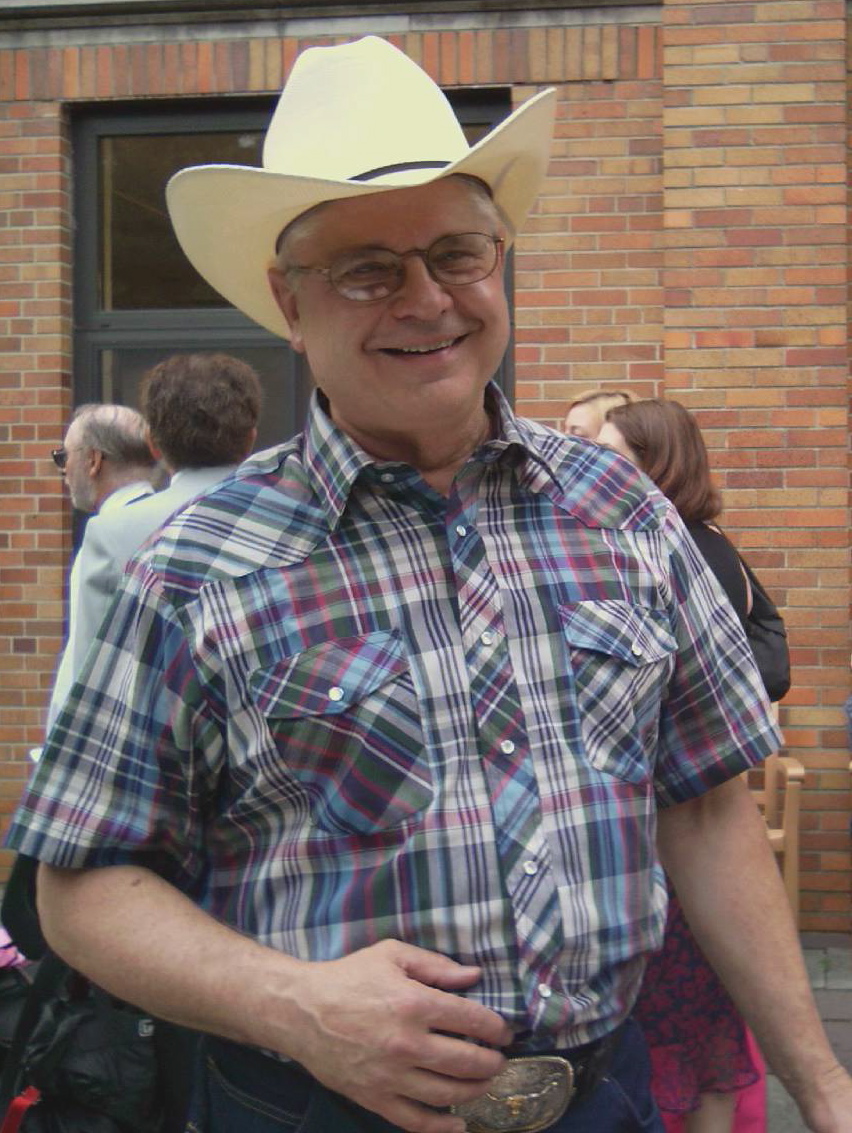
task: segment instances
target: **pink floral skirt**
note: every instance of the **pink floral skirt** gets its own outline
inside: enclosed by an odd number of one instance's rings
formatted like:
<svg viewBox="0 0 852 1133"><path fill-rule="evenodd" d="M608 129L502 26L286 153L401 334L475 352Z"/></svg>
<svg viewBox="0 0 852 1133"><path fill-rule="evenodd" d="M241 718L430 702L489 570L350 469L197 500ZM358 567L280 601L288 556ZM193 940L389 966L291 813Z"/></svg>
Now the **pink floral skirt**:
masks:
<svg viewBox="0 0 852 1133"><path fill-rule="evenodd" d="M670 904L663 949L651 957L634 1014L645 1032L651 1056L653 1093L663 1116L690 1113L699 1107L701 1094L709 1092L737 1092L765 1084L765 1068L744 1021L693 937L676 897L670 891Z"/></svg>

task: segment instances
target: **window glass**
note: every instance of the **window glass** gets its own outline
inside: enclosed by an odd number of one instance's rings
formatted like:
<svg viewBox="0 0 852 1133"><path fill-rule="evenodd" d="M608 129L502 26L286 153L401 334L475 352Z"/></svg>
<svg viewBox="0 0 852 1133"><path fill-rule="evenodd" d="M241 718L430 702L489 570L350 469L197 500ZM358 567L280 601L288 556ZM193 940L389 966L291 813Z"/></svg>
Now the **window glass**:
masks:
<svg viewBox="0 0 852 1133"><path fill-rule="evenodd" d="M99 306L103 311L184 308L224 307L228 304L191 267L174 237L166 210L165 185L175 171L191 165L218 164L259 165L263 133L249 130L236 132L182 133L147 135L101 135L98 144L100 217Z"/></svg>

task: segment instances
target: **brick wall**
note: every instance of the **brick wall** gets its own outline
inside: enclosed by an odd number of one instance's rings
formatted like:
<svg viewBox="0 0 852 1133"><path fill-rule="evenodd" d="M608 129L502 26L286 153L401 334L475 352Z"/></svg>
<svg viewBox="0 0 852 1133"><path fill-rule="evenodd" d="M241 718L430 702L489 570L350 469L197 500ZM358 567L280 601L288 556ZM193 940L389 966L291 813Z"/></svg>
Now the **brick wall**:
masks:
<svg viewBox="0 0 852 1133"><path fill-rule="evenodd" d="M780 712L787 744L808 769L803 820L803 922L813 927L849 927L849 756L840 710L849 688L849 593L847 268L847 84L845 4L841 3L697 3L690 1L664 6L664 170L665 392L699 412L724 489L725 521L785 612L795 666L794 685Z"/></svg>
<svg viewBox="0 0 852 1133"><path fill-rule="evenodd" d="M519 411L556 424L573 392L599 383L677 397L699 413L726 498L725 524L785 608L793 651L795 684L781 711L788 747L807 765L803 849L803 927L847 931L850 881L848 757L841 706L849 685L847 258L847 27L840 0L708 4L683 1L655 7L551 12L463 27L460 17L417 31L416 17L399 17L392 39L446 86L509 85L516 105L544 83L558 86L558 121L548 183L520 239L516 257L516 391ZM130 28L126 37L76 27L58 41L0 39L0 481L0 815L10 812L25 773L27 749L37 743L61 628L62 581L71 540L61 486L45 455L62 435L70 404L70 161L65 126L66 108L74 102L277 91L298 49L325 40L326 25L317 18L303 37L240 25ZM338 40L385 27L338 20L332 25Z"/></svg>
<svg viewBox="0 0 852 1133"><path fill-rule="evenodd" d="M6 814L14 804L29 767L27 748L39 742L40 726L61 633L63 579L70 550L70 537L61 490L47 452L60 442L70 406L70 352L71 336L69 155L61 101L36 98L26 75L32 61L23 53L7 54L0 61L0 502L0 813Z"/></svg>

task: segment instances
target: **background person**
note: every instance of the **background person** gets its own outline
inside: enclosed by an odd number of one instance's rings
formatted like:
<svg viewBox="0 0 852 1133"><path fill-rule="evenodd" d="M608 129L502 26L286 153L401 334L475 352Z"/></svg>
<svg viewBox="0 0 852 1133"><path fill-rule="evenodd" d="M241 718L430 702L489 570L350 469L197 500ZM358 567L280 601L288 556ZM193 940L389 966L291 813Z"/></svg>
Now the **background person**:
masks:
<svg viewBox="0 0 852 1133"><path fill-rule="evenodd" d="M171 479L162 491L128 495L124 503L133 503L132 512L118 507L105 508L88 521L73 573L73 630L51 698L47 727L51 727L84 663L89 648L116 593L128 560L163 523L187 502L226 477L251 451L256 439L261 397L260 381L252 368L239 360L223 354L180 354L163 361L144 376L140 389L141 416L118 406L122 418L131 414L137 429L141 421L149 464L162 464ZM69 460L76 475L77 460Z"/></svg>
<svg viewBox="0 0 852 1133"><path fill-rule="evenodd" d="M735 1112L740 1091L753 1086L761 1097L765 1091L765 1071L740 1014L696 942L675 894L671 893L663 950L650 959L635 1012L649 1042L653 1071L653 1091L671 1133L729 1133L737 1128ZM683 405L673 400L648 399L610 409L597 439L638 465L674 504L708 564L724 590L743 627L751 604L749 588L737 551L715 523L722 511L722 498L712 479L708 452L697 421ZM758 1119L765 1129L765 1101Z"/></svg>
<svg viewBox="0 0 852 1133"><path fill-rule="evenodd" d="M203 1083L206 1133L278 1130L463 1133L470 1103L501 1127L596 1133L658 1128L641 1037L628 1019L647 956L661 941L665 907L656 844L694 921L817 1133L851 1133L852 1085L825 1042L764 828L739 773L769 753L779 739L746 641L671 506L623 459L515 416L492 380L509 340L504 252L534 199L548 163L554 92L538 94L471 149L438 86L393 46L371 37L354 44L306 50L297 60L267 134L263 168L203 167L178 173L167 193L175 230L190 259L229 300L307 355L317 387L302 434L244 464L234 477L183 511L136 564L16 816L9 844L39 860L39 906L45 931L56 950L118 995L212 1035Z"/></svg>
<svg viewBox="0 0 852 1133"><path fill-rule="evenodd" d="M62 447L52 451L52 458L61 472L73 506L84 513L120 514L124 508L152 495L157 474L157 460L149 448L145 421L139 412L127 406L90 403L77 408L66 432ZM70 571L68 591L68 634L59 662L48 709L48 728L64 702L93 638L95 628L88 621L82 608L83 597L92 568L87 538L90 519Z"/></svg>
<svg viewBox="0 0 852 1133"><path fill-rule="evenodd" d="M570 404L563 425L563 432L567 434L593 440L597 437L609 409L631 402L634 398L630 391L612 391L596 389L583 392Z"/></svg>

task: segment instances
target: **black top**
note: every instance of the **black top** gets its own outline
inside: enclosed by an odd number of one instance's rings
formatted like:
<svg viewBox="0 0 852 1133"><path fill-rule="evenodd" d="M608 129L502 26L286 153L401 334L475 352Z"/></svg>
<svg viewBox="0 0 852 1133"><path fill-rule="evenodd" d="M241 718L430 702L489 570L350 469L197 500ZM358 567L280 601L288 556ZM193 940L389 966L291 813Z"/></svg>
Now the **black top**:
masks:
<svg viewBox="0 0 852 1133"><path fill-rule="evenodd" d="M746 581L737 552L732 544L722 532L704 522L695 522L686 525L701 554L725 591L740 621L745 624L748 612L748 593Z"/></svg>

